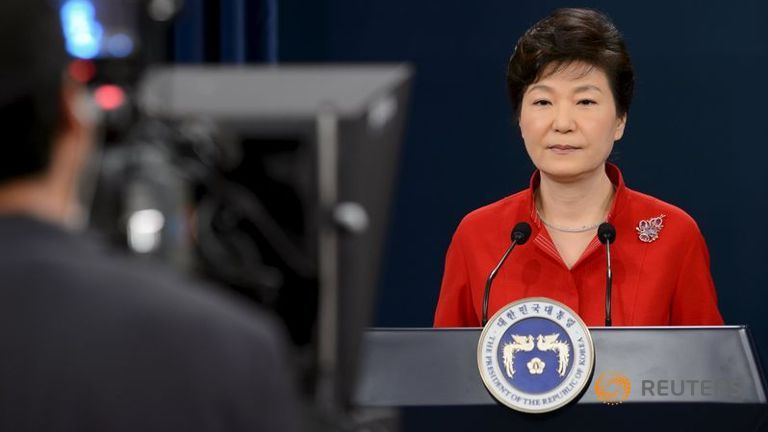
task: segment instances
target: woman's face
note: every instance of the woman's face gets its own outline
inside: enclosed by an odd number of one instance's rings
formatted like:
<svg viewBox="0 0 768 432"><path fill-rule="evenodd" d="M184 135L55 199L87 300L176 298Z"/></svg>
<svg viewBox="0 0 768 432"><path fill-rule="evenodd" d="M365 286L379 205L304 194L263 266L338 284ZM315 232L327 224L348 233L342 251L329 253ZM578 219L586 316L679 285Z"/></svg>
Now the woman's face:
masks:
<svg viewBox="0 0 768 432"><path fill-rule="evenodd" d="M552 74L530 85L523 96L519 124L526 149L535 166L545 175L559 181L571 181L600 173L612 149L614 142L622 138L627 116L618 117L615 103L606 74L600 69L585 63L576 62Z"/></svg>

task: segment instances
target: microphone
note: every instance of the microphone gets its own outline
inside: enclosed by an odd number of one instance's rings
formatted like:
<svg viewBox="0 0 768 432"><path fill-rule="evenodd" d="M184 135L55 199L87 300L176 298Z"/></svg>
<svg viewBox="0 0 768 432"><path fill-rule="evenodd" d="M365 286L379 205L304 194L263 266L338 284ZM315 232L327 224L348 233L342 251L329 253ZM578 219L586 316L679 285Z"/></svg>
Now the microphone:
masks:
<svg viewBox="0 0 768 432"><path fill-rule="evenodd" d="M603 222L598 228L598 240L606 246L607 269L606 278L606 301L605 299L606 311L605 326L609 328L612 324L611 315L611 301L612 279L610 244L615 241L616 235L616 231L614 226L607 222Z"/></svg>
<svg viewBox="0 0 768 432"><path fill-rule="evenodd" d="M488 307L491 285L496 276L497 273L516 245L521 245L527 242L531 234L531 226L525 222L521 222L516 224L511 234L512 243L506 251L496 266L490 274L486 282L483 299L482 320L482 326L484 327L487 322Z"/></svg>

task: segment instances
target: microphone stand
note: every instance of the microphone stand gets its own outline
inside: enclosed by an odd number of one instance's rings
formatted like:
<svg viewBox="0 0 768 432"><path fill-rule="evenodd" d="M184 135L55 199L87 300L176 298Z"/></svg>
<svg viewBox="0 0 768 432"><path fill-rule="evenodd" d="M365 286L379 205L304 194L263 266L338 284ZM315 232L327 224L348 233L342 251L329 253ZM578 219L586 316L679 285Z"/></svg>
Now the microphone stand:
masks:
<svg viewBox="0 0 768 432"><path fill-rule="evenodd" d="M517 244L517 240L513 240L511 244L497 265L492 271L486 281L483 300L482 319L482 324L483 328L486 325L490 290L492 282L495 278L497 273L511 252Z"/></svg>
<svg viewBox="0 0 768 432"><path fill-rule="evenodd" d="M606 284L606 313L605 326L608 327L612 326L611 311L612 274L611 264L610 241L605 242L606 250L607 263Z"/></svg>
<svg viewBox="0 0 768 432"><path fill-rule="evenodd" d="M605 245L606 249L607 270L606 275L606 296L605 305L606 309L605 320L605 326L608 327L612 326L611 310L612 284L612 277L611 258L610 245L616 238L616 231L614 226L607 222L603 222L598 228L598 239Z"/></svg>

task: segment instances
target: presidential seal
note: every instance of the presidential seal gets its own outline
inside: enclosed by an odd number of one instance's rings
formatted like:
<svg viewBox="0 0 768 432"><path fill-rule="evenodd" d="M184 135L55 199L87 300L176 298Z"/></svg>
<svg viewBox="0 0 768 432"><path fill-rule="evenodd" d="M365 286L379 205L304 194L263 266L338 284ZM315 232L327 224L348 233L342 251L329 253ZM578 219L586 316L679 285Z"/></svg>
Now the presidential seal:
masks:
<svg viewBox="0 0 768 432"><path fill-rule="evenodd" d="M493 397L501 403L515 410L528 413L543 413L552 411L564 406L581 395L591 376L594 366L594 347L588 328L576 313L561 303L545 298L527 298L507 305L501 309L490 319L482 332L478 345L477 357L480 374L486 387Z"/></svg>

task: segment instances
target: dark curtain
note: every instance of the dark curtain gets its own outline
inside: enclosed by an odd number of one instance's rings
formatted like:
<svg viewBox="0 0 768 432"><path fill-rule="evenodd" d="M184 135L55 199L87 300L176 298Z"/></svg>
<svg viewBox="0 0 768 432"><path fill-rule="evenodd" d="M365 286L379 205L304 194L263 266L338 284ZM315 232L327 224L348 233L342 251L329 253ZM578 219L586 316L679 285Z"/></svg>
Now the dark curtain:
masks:
<svg viewBox="0 0 768 432"><path fill-rule="evenodd" d="M277 61L277 0L186 0L183 9L173 25L170 61L178 63L272 63Z"/></svg>

